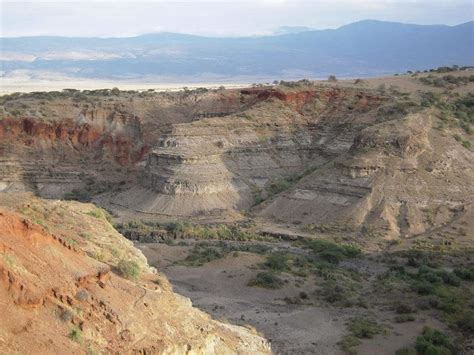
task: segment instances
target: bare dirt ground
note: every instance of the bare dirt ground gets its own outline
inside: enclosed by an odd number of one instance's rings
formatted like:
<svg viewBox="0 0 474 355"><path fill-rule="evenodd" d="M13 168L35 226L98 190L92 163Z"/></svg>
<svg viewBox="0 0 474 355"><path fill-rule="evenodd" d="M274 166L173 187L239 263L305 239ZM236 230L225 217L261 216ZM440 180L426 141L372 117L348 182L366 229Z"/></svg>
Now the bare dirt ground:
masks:
<svg viewBox="0 0 474 355"><path fill-rule="evenodd" d="M411 302L408 295L401 297L395 295L383 296L379 288L384 286L376 280L389 270L381 254L374 254L344 261L339 264L340 270L355 272L360 276L361 289L358 291L365 305L346 305L338 303L329 303L324 300L325 279L315 274L300 277L290 272L283 272L279 274L285 282L282 288L269 289L247 285L261 270L267 257L250 252L230 253L223 257L195 266L183 263L187 256L192 254L193 247L202 242L191 240L169 243L140 243L135 245L144 253L151 265L156 267L167 276L176 292L190 298L195 306L210 314L216 319L240 325L251 326L261 333L271 342L273 351L277 354L394 354L399 349L413 345L425 326L447 331L446 326L430 311L415 311L415 318L408 322L397 322L393 306L397 302ZM345 350L341 343L351 335L349 324L358 317L371 317L376 319L381 332L367 339L361 338L357 344ZM296 254L306 252L293 243L281 241L276 243L261 243L272 248L272 253L290 252ZM237 245L247 242L231 242ZM206 241L207 246L216 244ZM305 298L300 298L302 294L306 294Z"/></svg>
<svg viewBox="0 0 474 355"><path fill-rule="evenodd" d="M198 267L192 267L172 264L186 256L188 247L178 246L168 246L164 244L140 244L139 247L147 257L151 265L159 267L166 275L172 284L175 292L190 298L195 306L211 314L215 318L236 324L253 326L271 341L273 351L282 354L340 354L337 344L345 332L345 320L350 316L349 312L336 309L297 305L287 305L283 298L297 296L299 292L314 292L314 280L308 280L299 287L295 285L296 278L290 278L282 289L272 290L247 286L247 282L257 273L255 266L265 260L260 256L248 253L240 253L238 257L230 255L223 259L215 260Z"/></svg>

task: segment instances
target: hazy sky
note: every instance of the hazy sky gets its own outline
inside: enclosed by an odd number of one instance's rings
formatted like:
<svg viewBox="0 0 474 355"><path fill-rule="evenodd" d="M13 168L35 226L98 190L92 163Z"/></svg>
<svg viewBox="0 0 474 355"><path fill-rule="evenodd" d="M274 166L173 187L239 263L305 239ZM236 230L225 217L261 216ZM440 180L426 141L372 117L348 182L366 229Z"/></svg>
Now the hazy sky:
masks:
<svg viewBox="0 0 474 355"><path fill-rule="evenodd" d="M167 31L217 36L256 35L268 34L282 26L306 26L317 29L332 28L363 19L374 19L423 24L445 24L454 25L474 19L473 0L467 0L236 0L232 1L220 0L186 0L174 1L170 0L126 1L69 1L65 0L52 2L38 1L0 1L1 19L1 36L59 35L68 36L131 36L150 32Z"/></svg>

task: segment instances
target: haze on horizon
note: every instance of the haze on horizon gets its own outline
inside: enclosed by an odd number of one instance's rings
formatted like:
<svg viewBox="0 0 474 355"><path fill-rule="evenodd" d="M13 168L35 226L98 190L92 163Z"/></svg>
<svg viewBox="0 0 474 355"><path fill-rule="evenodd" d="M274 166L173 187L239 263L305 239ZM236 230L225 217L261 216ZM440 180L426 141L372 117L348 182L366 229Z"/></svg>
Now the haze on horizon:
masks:
<svg viewBox="0 0 474 355"><path fill-rule="evenodd" d="M230 1L208 0L183 0L179 1L163 0L133 2L127 1L69 1L65 0L52 2L42 1L5 1L0 2L1 18L0 36L5 37L32 36L45 35L94 37L124 37L162 31L185 33L208 36L244 36L273 34L279 28L285 26L303 26L315 29L335 28L353 22L366 19L373 19L406 23L455 25L472 20L474 16L473 2L469 0L289 0L238 0Z"/></svg>

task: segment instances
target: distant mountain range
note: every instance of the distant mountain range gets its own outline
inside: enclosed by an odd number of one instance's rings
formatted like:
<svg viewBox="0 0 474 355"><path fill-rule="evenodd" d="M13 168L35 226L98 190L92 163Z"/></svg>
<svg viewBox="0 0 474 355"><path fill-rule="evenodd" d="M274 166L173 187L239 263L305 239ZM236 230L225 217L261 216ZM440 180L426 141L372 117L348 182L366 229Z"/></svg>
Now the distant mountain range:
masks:
<svg viewBox="0 0 474 355"><path fill-rule="evenodd" d="M179 81L194 78L201 80L247 78L286 79L326 77L331 74L350 77L389 74L411 70L419 70L448 65L474 65L474 21L455 26L435 25L416 25L366 20L331 30L312 30L301 27L290 27L282 28L279 35L257 37L215 38L173 33L158 33L126 38L75 38L42 36L34 37L0 38L0 61L2 76L6 77L20 73L56 73L69 76L100 79L120 79L127 78L140 79L154 77Z"/></svg>

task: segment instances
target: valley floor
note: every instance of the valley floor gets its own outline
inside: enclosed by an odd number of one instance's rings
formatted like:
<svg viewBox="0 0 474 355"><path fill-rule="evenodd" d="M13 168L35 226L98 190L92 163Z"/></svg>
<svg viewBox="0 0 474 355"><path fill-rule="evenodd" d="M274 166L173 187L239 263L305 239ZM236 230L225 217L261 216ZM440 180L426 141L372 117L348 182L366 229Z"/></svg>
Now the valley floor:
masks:
<svg viewBox="0 0 474 355"><path fill-rule="evenodd" d="M308 251L293 242L235 242L183 240L163 243L138 243L137 247L144 253L150 264L164 272L172 284L175 292L190 298L194 305L219 320L241 325L253 327L271 341L273 351L277 354L341 354L348 353L371 354L394 354L402 348L411 347L426 326L450 332L437 313L418 307L422 297L412 295L397 284L398 290L386 293L394 258L381 253L342 261L326 275L316 272L305 273L301 268L296 272L294 259L291 267L280 272L278 264L269 265L269 255L278 255L287 260L307 255ZM248 286L262 270L273 269L283 282L280 288L271 288ZM362 319L373 319L377 328L370 336L353 339L351 324ZM211 256L210 250L235 250ZM408 309L397 309L399 301ZM266 253L257 245L270 248ZM332 278L339 286L331 283ZM349 274L351 279L344 280Z"/></svg>

